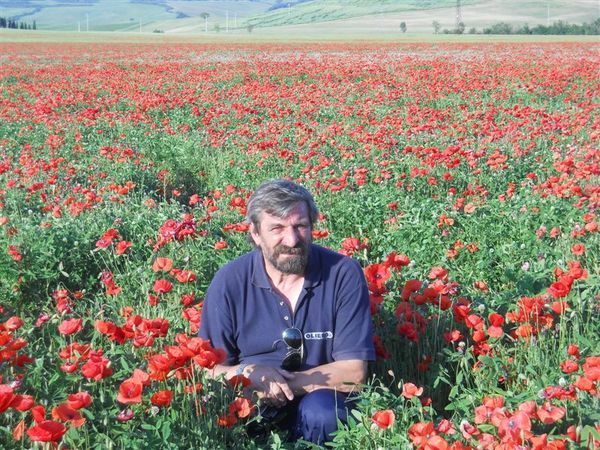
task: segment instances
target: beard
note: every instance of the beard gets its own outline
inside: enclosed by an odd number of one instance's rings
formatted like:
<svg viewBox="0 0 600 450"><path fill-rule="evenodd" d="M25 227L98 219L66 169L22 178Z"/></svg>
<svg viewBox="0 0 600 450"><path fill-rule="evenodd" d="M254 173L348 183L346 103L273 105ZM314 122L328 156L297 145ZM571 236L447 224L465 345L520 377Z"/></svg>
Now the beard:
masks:
<svg viewBox="0 0 600 450"><path fill-rule="evenodd" d="M294 247L290 247L283 245L276 245L271 254L265 254L268 260L273 266L277 270L283 273L290 274L303 274L305 270L308 259L308 254L309 244L302 242Z"/></svg>

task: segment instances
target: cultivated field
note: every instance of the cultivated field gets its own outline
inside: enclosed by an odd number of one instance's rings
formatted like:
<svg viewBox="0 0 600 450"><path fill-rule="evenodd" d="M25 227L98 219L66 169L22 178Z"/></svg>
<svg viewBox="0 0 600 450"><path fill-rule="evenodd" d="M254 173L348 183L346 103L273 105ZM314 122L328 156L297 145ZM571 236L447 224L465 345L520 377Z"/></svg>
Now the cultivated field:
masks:
<svg viewBox="0 0 600 450"><path fill-rule="evenodd" d="M249 250L244 217L248 195L265 179L290 176L314 192L322 214L313 234L315 242L356 258L363 266L369 286L378 357L359 396L359 408L334 439L340 449L536 449L597 448L600 444L600 269L598 215L600 204L600 48L597 42L436 42L318 43L169 42L170 36L140 35L138 44L68 42L74 35L2 33L1 40L52 38L62 43L0 42L0 445L4 448L31 448L56 443L63 448L295 448L274 433L265 444L246 439L245 424L260 419L251 400L243 398L240 389L204 377L221 354L197 337L204 293L217 267Z"/></svg>

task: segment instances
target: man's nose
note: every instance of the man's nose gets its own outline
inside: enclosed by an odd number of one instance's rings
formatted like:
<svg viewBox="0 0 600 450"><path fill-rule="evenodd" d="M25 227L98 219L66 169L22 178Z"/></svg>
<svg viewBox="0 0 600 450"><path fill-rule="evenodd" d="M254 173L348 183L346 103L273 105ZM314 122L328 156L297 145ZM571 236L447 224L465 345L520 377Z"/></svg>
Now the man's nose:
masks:
<svg viewBox="0 0 600 450"><path fill-rule="evenodd" d="M294 227L288 227L285 231L284 237L282 243L283 244L289 247L295 247L298 243L300 240L300 235L298 230Z"/></svg>

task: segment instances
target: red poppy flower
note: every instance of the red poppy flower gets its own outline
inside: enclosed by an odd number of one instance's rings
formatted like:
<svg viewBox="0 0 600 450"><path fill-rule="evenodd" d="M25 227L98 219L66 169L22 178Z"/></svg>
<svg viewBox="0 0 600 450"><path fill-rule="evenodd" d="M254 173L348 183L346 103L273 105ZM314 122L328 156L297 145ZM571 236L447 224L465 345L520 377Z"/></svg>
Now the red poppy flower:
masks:
<svg viewBox="0 0 600 450"><path fill-rule="evenodd" d="M30 410L34 405L34 398L30 395L25 395L17 394L9 406L18 411L23 412Z"/></svg>
<svg viewBox="0 0 600 450"><path fill-rule="evenodd" d="M412 398L416 396L420 396L423 392L423 388L422 387L418 387L412 383L404 383L402 390L402 396L408 399Z"/></svg>
<svg viewBox="0 0 600 450"><path fill-rule="evenodd" d="M63 403L52 409L52 418L58 421L65 422L69 422L72 426L76 428L81 426L85 423L86 419L82 417L79 411L72 408L66 403Z"/></svg>
<svg viewBox="0 0 600 450"><path fill-rule="evenodd" d="M444 333L444 340L447 342L456 342L464 338L462 334L459 330L455 329Z"/></svg>
<svg viewBox="0 0 600 450"><path fill-rule="evenodd" d="M385 283L391 276L389 269L386 265L382 264L372 264L367 266L364 270L365 276L368 283L370 291L379 291L384 290Z"/></svg>
<svg viewBox="0 0 600 450"><path fill-rule="evenodd" d="M134 418L134 412L130 409L125 409L118 414L116 418L118 422L126 422Z"/></svg>
<svg viewBox="0 0 600 450"><path fill-rule="evenodd" d="M379 411L374 414L371 419L378 427L382 429L386 429L392 426L395 420L395 413L391 410L382 410L384 411Z"/></svg>
<svg viewBox="0 0 600 450"><path fill-rule="evenodd" d="M343 255L351 256L358 251L363 250L367 248L367 240L362 241L361 243L360 239L353 237L347 237L342 241L341 246L342 249L340 253L345 254Z"/></svg>
<svg viewBox="0 0 600 450"><path fill-rule="evenodd" d="M411 294L420 290L422 286L422 282L416 279L410 279L412 280L407 280L402 290L401 295L402 300L407 301L410 299Z"/></svg>
<svg viewBox="0 0 600 450"><path fill-rule="evenodd" d="M78 410L90 406L92 402L92 398L88 392L84 391L73 394L68 395L67 400L67 404L73 409Z"/></svg>
<svg viewBox="0 0 600 450"><path fill-rule="evenodd" d="M584 244L575 244L571 247L571 251L574 255L579 256L584 254L586 250L586 248Z"/></svg>
<svg viewBox="0 0 600 450"><path fill-rule="evenodd" d="M565 408L553 405L548 402L541 406L537 408L537 415L541 422L547 424L551 424L556 422L560 420L565 416L566 412Z"/></svg>
<svg viewBox="0 0 600 450"><path fill-rule="evenodd" d="M157 293L158 294L165 294L171 291L173 287L172 283L165 279L158 279L160 280L156 280L153 287L153 291Z"/></svg>
<svg viewBox="0 0 600 450"><path fill-rule="evenodd" d="M237 417L235 414L229 413L228 415L224 416L220 416L217 418L217 422L218 426L226 428L230 428L237 423Z"/></svg>
<svg viewBox="0 0 600 450"><path fill-rule="evenodd" d="M521 411L516 411L515 413L501 420L498 426L499 435L503 442L520 442L524 437L526 438L531 435L531 419L527 414Z"/></svg>
<svg viewBox="0 0 600 450"><path fill-rule="evenodd" d="M7 385L3 384L0 387L0 413L5 412L11 405L13 401L15 396L11 387Z"/></svg>
<svg viewBox="0 0 600 450"><path fill-rule="evenodd" d="M579 369L578 363L572 360L568 359L561 362L560 365L561 370L566 374L577 372Z"/></svg>
<svg viewBox="0 0 600 450"><path fill-rule="evenodd" d="M218 240L220 241L215 242L214 247L215 250L222 250L228 248L228 244L227 242L223 240Z"/></svg>
<svg viewBox="0 0 600 450"><path fill-rule="evenodd" d="M142 402L142 396L143 386L141 382L131 379L127 379L121 383L117 397L117 401L124 404L133 404Z"/></svg>
<svg viewBox="0 0 600 450"><path fill-rule="evenodd" d="M227 355L223 349L213 349L211 350L203 350L197 355L193 357L193 361L200 366L208 369L212 369L215 365L220 364L225 361Z"/></svg>
<svg viewBox="0 0 600 450"><path fill-rule="evenodd" d="M446 280L448 275L448 270L442 267L437 266L432 268L428 276L431 279L435 279Z"/></svg>
<svg viewBox="0 0 600 450"><path fill-rule="evenodd" d="M41 405L36 405L31 409L32 417L36 423L40 423L44 421L46 418L46 412L45 408Z"/></svg>
<svg viewBox="0 0 600 450"><path fill-rule="evenodd" d="M432 436L436 435L436 431L434 429L434 424L431 422L418 422L410 426L408 430L408 434L413 444L417 447L422 447L426 444L428 439Z"/></svg>
<svg viewBox="0 0 600 450"><path fill-rule="evenodd" d="M238 418L246 418L250 416L254 410L254 405L252 405L251 401L245 398L237 397L232 402L229 407L229 414L236 414Z"/></svg>
<svg viewBox="0 0 600 450"><path fill-rule="evenodd" d="M158 406L169 406L173 398L173 392L170 390L162 390L157 392L152 395L150 400L153 405Z"/></svg>
<svg viewBox="0 0 600 450"><path fill-rule="evenodd" d="M66 319L59 325L58 330L60 334L67 335L71 335L76 333L82 329L82 323L83 319Z"/></svg>
<svg viewBox="0 0 600 450"><path fill-rule="evenodd" d="M399 270L403 267L408 266L411 260L405 255L399 255L395 252L391 252L385 259L384 264L391 268L395 270Z"/></svg>
<svg viewBox="0 0 600 450"><path fill-rule="evenodd" d="M131 379L138 382L142 383L143 386L148 386L152 383L151 382L149 374L140 369L135 368L132 375L130 378Z"/></svg>
<svg viewBox="0 0 600 450"><path fill-rule="evenodd" d="M178 282L183 283L189 283L194 282L197 280L197 276L195 272L190 270L182 269L184 270L180 270L175 274L174 275Z"/></svg>
<svg viewBox="0 0 600 450"><path fill-rule="evenodd" d="M474 282L474 287L479 290L486 293L490 291L489 290L487 283L484 281L479 280Z"/></svg>
<svg viewBox="0 0 600 450"><path fill-rule="evenodd" d="M595 389L595 385L593 381L586 377L578 377L574 384L575 387L580 390L590 392L594 390Z"/></svg>
<svg viewBox="0 0 600 450"><path fill-rule="evenodd" d="M13 430L12 435L14 440L19 442L22 438L23 434L25 430L25 420L21 419L18 423Z"/></svg>
<svg viewBox="0 0 600 450"><path fill-rule="evenodd" d="M5 329L9 331L13 331L17 330L23 326L24 322L22 319L16 316L11 316L4 324Z"/></svg>
<svg viewBox="0 0 600 450"><path fill-rule="evenodd" d="M115 252L117 255L121 255L125 253L129 248L133 246L133 243L129 241L121 241L119 242L118 242L115 248Z"/></svg>
<svg viewBox="0 0 600 450"><path fill-rule="evenodd" d="M30 428L26 431L29 437L33 442L58 442L62 437L66 431L66 427L61 423L49 420L45 420Z"/></svg>
<svg viewBox="0 0 600 450"><path fill-rule="evenodd" d="M171 271L173 267L173 263L171 259L166 257L159 257L157 258L156 258L152 266L152 270L155 272L161 271L165 272L169 272Z"/></svg>
<svg viewBox="0 0 600 450"><path fill-rule="evenodd" d="M569 344L568 349L567 347L567 352L570 356L574 356L577 359L581 358L580 357L580 353L578 345L574 344Z"/></svg>
<svg viewBox="0 0 600 450"><path fill-rule="evenodd" d="M549 294L556 298L564 298L570 293L571 287L567 284L561 280L551 284L551 285L548 289Z"/></svg>
<svg viewBox="0 0 600 450"><path fill-rule="evenodd" d="M228 382L231 386L236 387L240 386L245 387L250 386L251 382L251 380L243 375L236 375L228 379Z"/></svg>

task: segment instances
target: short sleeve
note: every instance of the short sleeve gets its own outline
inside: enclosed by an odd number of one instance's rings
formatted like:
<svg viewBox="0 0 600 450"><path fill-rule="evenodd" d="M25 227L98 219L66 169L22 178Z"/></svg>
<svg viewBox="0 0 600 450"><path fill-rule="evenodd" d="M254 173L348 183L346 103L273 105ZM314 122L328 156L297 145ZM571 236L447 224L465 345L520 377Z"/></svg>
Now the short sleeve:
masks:
<svg viewBox="0 0 600 450"><path fill-rule="evenodd" d="M336 303L336 309L334 339L332 357L336 360L342 360L355 359L369 361L375 360L375 352L373 342L373 329L370 311L368 287L362 270L358 262L348 258L344 274L340 277L341 281Z"/></svg>
<svg viewBox="0 0 600 450"><path fill-rule="evenodd" d="M228 354L224 365L233 365L238 363L239 350L235 341L235 334L233 330L233 322L229 303L229 299L224 278L221 273L217 272L206 293L202 309L199 337L209 340L214 348L221 348Z"/></svg>

